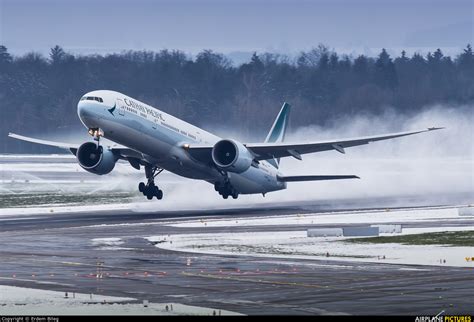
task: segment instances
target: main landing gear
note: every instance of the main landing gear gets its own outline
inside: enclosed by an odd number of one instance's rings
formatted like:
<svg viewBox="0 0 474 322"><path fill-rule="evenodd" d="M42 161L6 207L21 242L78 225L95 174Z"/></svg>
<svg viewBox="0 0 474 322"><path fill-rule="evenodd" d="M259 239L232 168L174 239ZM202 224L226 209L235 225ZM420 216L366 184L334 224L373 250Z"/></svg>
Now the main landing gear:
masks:
<svg viewBox="0 0 474 322"><path fill-rule="evenodd" d="M233 199L237 199L239 194L238 193L232 186L229 181L223 182L225 183L217 182L215 184L215 190L225 199L226 199L230 196L232 196Z"/></svg>
<svg viewBox="0 0 474 322"><path fill-rule="evenodd" d="M141 192L146 196L148 200L150 200L154 197L156 197L160 201L163 197L163 191L158 188L155 184L154 181L155 177L163 171L164 170L155 166L146 165L145 168L145 172L147 180L147 181L146 185L144 182L140 182L138 187L140 192Z"/></svg>

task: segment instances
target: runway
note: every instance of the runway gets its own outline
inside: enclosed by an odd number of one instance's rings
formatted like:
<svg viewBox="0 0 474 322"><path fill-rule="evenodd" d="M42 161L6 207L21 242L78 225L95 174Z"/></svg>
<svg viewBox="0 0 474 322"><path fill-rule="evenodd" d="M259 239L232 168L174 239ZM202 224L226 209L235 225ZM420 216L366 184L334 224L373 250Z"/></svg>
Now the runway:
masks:
<svg viewBox="0 0 474 322"><path fill-rule="evenodd" d="M73 292L90 293L133 298L155 302L179 301L183 304L216 308L247 314L435 314L443 310L450 314L472 313L472 275L474 271L470 268L438 267L343 262L331 260L299 260L280 258L260 258L248 256L230 256L175 252L158 248L143 237L154 235L201 233L202 228L174 227L167 224L171 220L176 223L194 218L246 217L300 213L303 207L291 205L258 209L215 210L208 212L129 213L125 211L119 212L52 214L11 218L2 216L0 239L2 264L0 268L0 284ZM298 230L309 228L296 225L227 227L211 227L205 231L222 232L246 231L258 233L272 230ZM90 240L120 236L125 242L119 246L96 244ZM317 209L321 212L334 210L316 205L305 204L303 208L308 212ZM474 219L465 218L460 225L474 225ZM425 226L426 222L414 226Z"/></svg>

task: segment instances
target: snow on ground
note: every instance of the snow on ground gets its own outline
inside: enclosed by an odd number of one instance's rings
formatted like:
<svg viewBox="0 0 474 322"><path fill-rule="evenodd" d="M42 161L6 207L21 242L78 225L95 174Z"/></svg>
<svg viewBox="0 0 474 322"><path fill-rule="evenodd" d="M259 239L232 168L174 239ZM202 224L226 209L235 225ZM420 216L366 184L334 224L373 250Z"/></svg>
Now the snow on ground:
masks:
<svg viewBox="0 0 474 322"><path fill-rule="evenodd" d="M75 159L75 156L71 154L0 154L0 160L5 159L47 159L52 158L71 159Z"/></svg>
<svg viewBox="0 0 474 322"><path fill-rule="evenodd" d="M7 170L10 172L19 172L17 173L26 172L55 172L53 173L65 172L69 173L72 172L83 171L80 166L76 163L47 163L43 164L25 163L11 163L13 164L3 165L5 169L3 170Z"/></svg>
<svg viewBox="0 0 474 322"><path fill-rule="evenodd" d="M48 291L44 290L24 288L0 285L0 315L213 315L214 313L224 315L237 315L238 313L227 311L221 311L217 309L183 305L178 303L148 303L148 307L145 307L143 303L133 298L126 298L106 296L75 293L68 293L68 298L65 297L65 292Z"/></svg>
<svg viewBox="0 0 474 322"><path fill-rule="evenodd" d="M122 247L120 246L124 244L124 241L120 238L96 238L91 240L93 246L98 247L98 249L103 250L132 250L133 248Z"/></svg>
<svg viewBox="0 0 474 322"><path fill-rule="evenodd" d="M474 227L472 226L458 226L454 227L434 227L412 228L403 228L403 233L401 234L396 234L399 235L410 235L414 234L433 233L438 232L459 231L473 231Z"/></svg>
<svg viewBox="0 0 474 322"><path fill-rule="evenodd" d="M120 238L96 238L92 239L92 244L95 246L105 245L108 246L115 246L123 244L125 242Z"/></svg>
<svg viewBox="0 0 474 322"><path fill-rule="evenodd" d="M177 251L229 255L246 255L266 257L278 257L300 259L327 259L331 260L388 263L400 264L474 267L474 262L466 261L465 257L474 257L474 249L470 247L454 247L425 245L427 246L392 244L360 244L347 242L344 237L306 237L306 231L282 231L278 232L255 232L233 233L167 235L146 237L150 242L158 242L155 247ZM451 231L460 230L459 227L446 227L442 231ZM415 233L414 229L407 233ZM472 226L470 230L474 230Z"/></svg>
<svg viewBox="0 0 474 322"><path fill-rule="evenodd" d="M246 217L228 219L212 220L192 220L169 225L176 227L212 227L241 226L276 225L312 225L357 223L358 224L369 224L392 223L396 222L407 223L434 220L452 221L463 220L458 214L458 207L431 207L433 208L389 210L375 210L371 211L367 210L359 211L303 214L257 217L250 218Z"/></svg>
<svg viewBox="0 0 474 322"><path fill-rule="evenodd" d="M81 172L86 173L78 163L75 157L71 155L72 158L65 158L61 157L56 159L56 158L49 156L45 156L41 157L40 155L34 157L34 162L33 162L27 158L22 158L18 156L7 158L10 159L15 160L15 162L5 163L0 154L0 166L2 170L14 173L16 172L20 173L25 172L50 172L54 173L63 172ZM122 173L136 173L137 171L127 165L129 164L123 161L118 161L114 170ZM47 159L43 161L40 159Z"/></svg>
<svg viewBox="0 0 474 322"><path fill-rule="evenodd" d="M121 238L96 238L92 239L92 244L96 246L99 245L105 245L114 246L123 244L123 242Z"/></svg>

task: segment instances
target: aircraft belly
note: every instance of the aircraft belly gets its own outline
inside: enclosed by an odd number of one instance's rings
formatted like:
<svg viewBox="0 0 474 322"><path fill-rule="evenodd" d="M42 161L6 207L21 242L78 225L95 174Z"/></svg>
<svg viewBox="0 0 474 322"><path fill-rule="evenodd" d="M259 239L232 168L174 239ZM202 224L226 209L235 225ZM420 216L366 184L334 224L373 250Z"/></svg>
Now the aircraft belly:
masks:
<svg viewBox="0 0 474 322"><path fill-rule="evenodd" d="M251 167L246 171L240 174L234 173L229 173L229 180L232 185L239 193L244 194L264 193L284 189L284 187L275 180L277 179L273 177L261 170L253 167Z"/></svg>
<svg viewBox="0 0 474 322"><path fill-rule="evenodd" d="M199 179L209 181L213 181L218 179L219 173L213 169L209 167L204 166L191 160L185 160L181 159L177 160L172 157L166 159L159 162L158 164L160 167L178 175L188 178L195 179Z"/></svg>

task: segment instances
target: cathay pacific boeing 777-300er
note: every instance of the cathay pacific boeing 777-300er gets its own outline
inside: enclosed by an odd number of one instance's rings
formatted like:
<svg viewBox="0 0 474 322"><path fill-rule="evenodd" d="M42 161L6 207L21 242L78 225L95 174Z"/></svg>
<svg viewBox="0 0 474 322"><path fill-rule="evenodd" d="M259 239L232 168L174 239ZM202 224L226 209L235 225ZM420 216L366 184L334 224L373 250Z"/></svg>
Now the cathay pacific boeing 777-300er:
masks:
<svg viewBox="0 0 474 322"><path fill-rule="evenodd" d="M290 104L284 103L263 143L242 143L234 139L221 138L139 101L118 92L106 90L88 92L79 100L77 108L78 116L94 140L79 145L43 140L10 133L10 137L26 141L67 149L75 155L80 166L85 170L98 175L110 174L118 160L127 160L133 168L139 169L144 166L147 182L140 182L138 188L148 199L162 199L163 193L155 184L155 177L165 169L180 176L195 179L204 180L214 185L215 190L226 199L230 196L237 198L239 194L265 194L269 192L285 189L288 182L360 178L354 175L320 175L286 176L279 171L280 158L291 157L301 160L303 154L332 150L345 154L346 148L367 144L371 142L385 140L440 129L434 127L421 130L357 138L329 140L317 142L291 143L284 142L285 134L289 121ZM110 145L104 144L101 136L115 143Z"/></svg>

